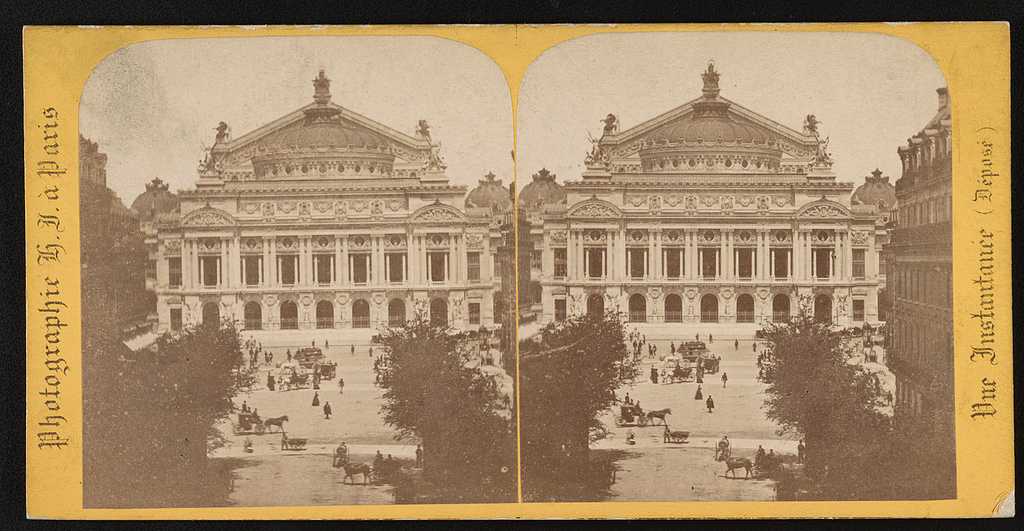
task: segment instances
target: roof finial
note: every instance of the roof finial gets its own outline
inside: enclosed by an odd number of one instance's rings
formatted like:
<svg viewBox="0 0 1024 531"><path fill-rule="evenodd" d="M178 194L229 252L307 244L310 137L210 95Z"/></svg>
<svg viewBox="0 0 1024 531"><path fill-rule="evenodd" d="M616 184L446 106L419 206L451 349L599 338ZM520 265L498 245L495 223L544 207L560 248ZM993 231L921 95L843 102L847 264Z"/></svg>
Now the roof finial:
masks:
<svg viewBox="0 0 1024 531"><path fill-rule="evenodd" d="M871 172L872 176L876 179L880 179L882 175L882 171L880 169L876 168L875 170Z"/></svg>
<svg viewBox="0 0 1024 531"><path fill-rule="evenodd" d="M719 94L719 81L720 75L714 68L714 61L710 60L706 71L701 75L703 80L703 90L702 90L704 97L709 99L716 98Z"/></svg>
<svg viewBox="0 0 1024 531"><path fill-rule="evenodd" d="M324 105L328 103L331 99L330 88L330 80L325 75L325 71L320 68L318 77L313 80L314 89L314 100L317 104Z"/></svg>

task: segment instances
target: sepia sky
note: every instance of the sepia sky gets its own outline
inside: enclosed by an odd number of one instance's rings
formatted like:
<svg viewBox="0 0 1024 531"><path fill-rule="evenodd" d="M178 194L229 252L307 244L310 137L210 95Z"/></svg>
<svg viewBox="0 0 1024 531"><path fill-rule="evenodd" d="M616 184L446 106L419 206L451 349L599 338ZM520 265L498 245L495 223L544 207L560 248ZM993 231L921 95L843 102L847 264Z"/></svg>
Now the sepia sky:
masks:
<svg viewBox="0 0 1024 531"><path fill-rule="evenodd" d="M730 33L624 33L582 37L549 49L529 68L520 91L518 140L520 188L543 166L557 174L559 182L579 179L590 144L587 133L599 138L604 125L599 121L608 113L616 114L623 131L701 95L701 76L711 58L720 74L721 96L760 114L799 131L807 114L816 114L822 136L829 136L837 179L861 184L866 174L878 167L895 182L901 167L896 148L921 129L937 110L936 88L945 85L944 77L929 55L911 42L872 33Z"/></svg>
<svg viewBox="0 0 1024 531"><path fill-rule="evenodd" d="M236 39L191 39L152 41L120 49L96 67L82 95L80 133L95 141L108 156L108 185L129 205L144 189L144 184L156 176L170 183L172 191L194 187L203 146L212 146L218 121L227 121L235 138L312 102L312 81L322 67L331 81L332 101L411 136L419 119L429 120L433 141L441 143L441 153L448 165L447 174L453 183L473 186L490 170L509 183L512 177L511 149L513 134L510 97L506 81L499 67L476 49L453 41L429 37L264 37Z"/></svg>

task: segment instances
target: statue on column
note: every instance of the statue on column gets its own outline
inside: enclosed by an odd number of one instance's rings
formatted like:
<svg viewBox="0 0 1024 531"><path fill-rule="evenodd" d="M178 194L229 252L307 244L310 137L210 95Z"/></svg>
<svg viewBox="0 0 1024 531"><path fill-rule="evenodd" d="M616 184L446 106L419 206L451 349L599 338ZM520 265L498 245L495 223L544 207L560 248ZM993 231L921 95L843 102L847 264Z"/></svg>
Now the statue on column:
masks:
<svg viewBox="0 0 1024 531"><path fill-rule="evenodd" d="M605 118L599 121L604 122L603 132L602 136L612 134L616 134L619 129L619 124L616 115L609 113Z"/></svg>

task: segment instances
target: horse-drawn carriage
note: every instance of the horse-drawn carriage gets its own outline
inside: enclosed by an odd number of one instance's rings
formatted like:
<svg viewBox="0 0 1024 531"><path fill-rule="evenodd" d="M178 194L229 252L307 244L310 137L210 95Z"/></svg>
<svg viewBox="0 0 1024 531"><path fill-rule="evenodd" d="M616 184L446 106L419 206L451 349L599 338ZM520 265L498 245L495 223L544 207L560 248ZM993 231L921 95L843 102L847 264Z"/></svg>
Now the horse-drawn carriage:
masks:
<svg viewBox="0 0 1024 531"><path fill-rule="evenodd" d="M251 411L243 411L238 413L237 417L237 421L234 426L234 433L237 435L245 435L252 434L261 435L266 433L266 427L258 415Z"/></svg>
<svg viewBox="0 0 1024 531"><path fill-rule="evenodd" d="M277 382L277 386L279 391L308 388L312 387L313 376L313 372L304 368L299 364L293 361L281 365L278 373Z"/></svg>
<svg viewBox="0 0 1024 531"><path fill-rule="evenodd" d="M318 374L321 380L328 380L333 379L336 375L337 363L327 360L321 349L314 347L306 347L298 349L292 358L302 369Z"/></svg>
<svg viewBox="0 0 1024 531"><path fill-rule="evenodd" d="M662 369L662 383L665 384L694 381L694 371L692 366L687 362L675 356L667 356L663 362Z"/></svg>
<svg viewBox="0 0 1024 531"><path fill-rule="evenodd" d="M620 414L614 418L617 426L636 426L643 427L648 425L648 419L642 408L635 404L624 404L620 406Z"/></svg>

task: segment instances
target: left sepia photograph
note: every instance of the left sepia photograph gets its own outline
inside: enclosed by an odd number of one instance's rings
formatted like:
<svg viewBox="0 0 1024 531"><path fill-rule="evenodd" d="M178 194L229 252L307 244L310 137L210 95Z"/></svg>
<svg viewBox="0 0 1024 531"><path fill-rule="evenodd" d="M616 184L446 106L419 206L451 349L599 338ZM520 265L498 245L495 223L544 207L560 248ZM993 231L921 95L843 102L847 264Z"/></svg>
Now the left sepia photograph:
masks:
<svg viewBox="0 0 1024 531"><path fill-rule="evenodd" d="M473 47L434 37L322 37L193 38L153 41L119 49L96 67L82 94L79 112L85 508L264 506L516 502L515 352L515 235L511 192L513 135L510 94L501 68Z"/></svg>

